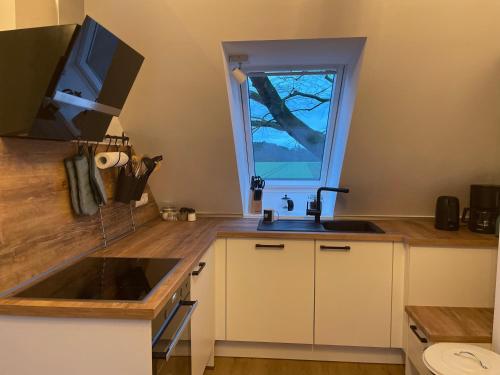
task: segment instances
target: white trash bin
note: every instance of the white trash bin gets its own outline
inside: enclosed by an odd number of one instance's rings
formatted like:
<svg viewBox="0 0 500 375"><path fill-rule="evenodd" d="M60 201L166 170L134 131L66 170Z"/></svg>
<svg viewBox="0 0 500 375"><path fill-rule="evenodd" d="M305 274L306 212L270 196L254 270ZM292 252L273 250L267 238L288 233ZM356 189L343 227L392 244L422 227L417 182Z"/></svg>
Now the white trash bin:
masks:
<svg viewBox="0 0 500 375"><path fill-rule="evenodd" d="M427 368L435 375L469 375L473 374L478 375L500 375L500 355L492 351L474 345L461 343L438 343L430 346L423 352L423 361Z"/></svg>

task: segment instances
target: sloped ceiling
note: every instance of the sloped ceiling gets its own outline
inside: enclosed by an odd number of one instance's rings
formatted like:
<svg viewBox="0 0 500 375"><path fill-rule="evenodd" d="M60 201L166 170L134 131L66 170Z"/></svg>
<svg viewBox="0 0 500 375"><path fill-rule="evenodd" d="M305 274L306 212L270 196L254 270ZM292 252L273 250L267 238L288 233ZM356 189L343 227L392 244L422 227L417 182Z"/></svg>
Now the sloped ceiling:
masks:
<svg viewBox="0 0 500 375"><path fill-rule="evenodd" d="M388 0L271 0L238 1L124 0L85 0L86 11L145 55L146 61L120 119L125 130L134 138L136 146L145 153L164 153L166 161L152 180L153 191L160 201L192 206L203 212L241 214L241 203L223 64L222 41L324 38L367 36L367 41L341 182L351 188L351 193L338 202L337 213L353 215L432 215L436 196L443 194L458 195L465 204L469 183L500 182L500 45L496 41L500 35L500 3L495 0L483 0L480 6L471 1L427 0L407 2Z"/></svg>

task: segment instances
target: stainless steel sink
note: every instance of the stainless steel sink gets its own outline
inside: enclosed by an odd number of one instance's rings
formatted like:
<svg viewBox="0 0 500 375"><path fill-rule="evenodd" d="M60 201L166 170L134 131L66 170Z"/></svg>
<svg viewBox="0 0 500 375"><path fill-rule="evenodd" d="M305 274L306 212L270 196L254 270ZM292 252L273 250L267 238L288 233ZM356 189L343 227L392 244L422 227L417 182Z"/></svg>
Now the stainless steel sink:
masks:
<svg viewBox="0 0 500 375"><path fill-rule="evenodd" d="M382 229L372 222L359 220L341 220L325 221L318 223L312 220L279 220L272 223L263 223L261 219L257 229L260 231L280 231L303 232L328 232L351 233L385 233Z"/></svg>

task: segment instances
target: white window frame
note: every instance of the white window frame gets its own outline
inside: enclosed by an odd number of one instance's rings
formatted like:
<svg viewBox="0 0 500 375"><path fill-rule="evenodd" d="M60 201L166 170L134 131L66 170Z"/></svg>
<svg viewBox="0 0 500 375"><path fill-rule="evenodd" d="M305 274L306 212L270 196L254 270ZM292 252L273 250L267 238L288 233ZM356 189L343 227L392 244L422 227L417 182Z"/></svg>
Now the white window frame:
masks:
<svg viewBox="0 0 500 375"><path fill-rule="evenodd" d="M317 71L335 72L336 78L331 100L325 144L321 169L320 180L266 180L266 190L279 191L311 191L321 186L325 186L331 170L334 140L343 84L345 65L333 65L323 66L259 66L253 67L245 66L245 72L249 75L261 73L277 73ZM240 87L242 102L242 109L244 125L247 160L248 175L252 177L255 173L251 127L248 91L248 83L244 82Z"/></svg>

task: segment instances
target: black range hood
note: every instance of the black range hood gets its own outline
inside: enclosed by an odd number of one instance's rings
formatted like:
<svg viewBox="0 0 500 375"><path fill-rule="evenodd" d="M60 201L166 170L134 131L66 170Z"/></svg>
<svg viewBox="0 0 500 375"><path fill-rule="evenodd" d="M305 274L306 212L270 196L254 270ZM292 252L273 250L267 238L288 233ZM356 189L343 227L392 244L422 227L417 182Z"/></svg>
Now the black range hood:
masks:
<svg viewBox="0 0 500 375"><path fill-rule="evenodd" d="M0 32L0 115L0 136L11 136L44 139L102 141L113 116L119 115L137 75L144 59L141 55L90 17L86 17L82 26L68 25L16 30Z"/></svg>

